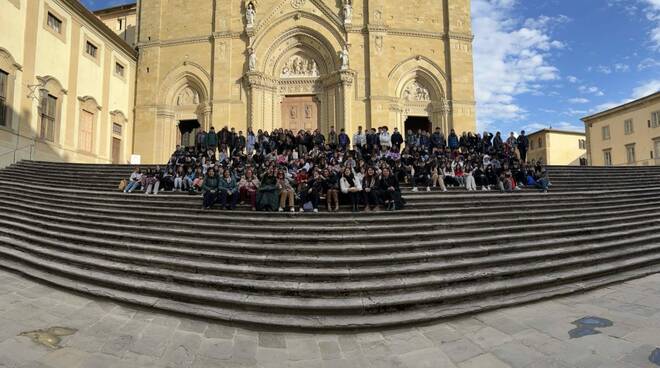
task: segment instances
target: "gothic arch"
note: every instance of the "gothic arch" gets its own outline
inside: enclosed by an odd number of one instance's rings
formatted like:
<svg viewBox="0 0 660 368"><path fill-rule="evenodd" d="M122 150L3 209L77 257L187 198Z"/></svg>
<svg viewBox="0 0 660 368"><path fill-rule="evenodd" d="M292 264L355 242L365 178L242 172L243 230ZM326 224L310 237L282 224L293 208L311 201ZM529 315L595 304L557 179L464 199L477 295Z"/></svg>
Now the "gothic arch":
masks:
<svg viewBox="0 0 660 368"><path fill-rule="evenodd" d="M336 53L328 41L324 37L309 29L301 28L297 28L280 35L269 48L266 52L261 70L267 75L277 78L279 78L279 72L283 63L296 53L301 53L314 60L318 64L320 75L329 74L339 69L338 60Z"/></svg>
<svg viewBox="0 0 660 368"><path fill-rule="evenodd" d="M255 40L252 46L257 55L257 69L265 72L274 67L275 62L273 58L282 54L292 47L304 45L323 54L323 59L327 61L327 70L339 70L339 64L337 54L346 44L338 30L322 18L312 14L302 13L309 16L300 19L294 27L289 26L287 15L280 18L278 22L274 23Z"/></svg>
<svg viewBox="0 0 660 368"><path fill-rule="evenodd" d="M423 56L419 55L403 61L395 66L388 75L390 96L401 97L403 90L412 80L416 79L422 82L426 88L428 88L431 95L431 99L435 101L440 101L447 98L447 79L445 74L437 64Z"/></svg>
<svg viewBox="0 0 660 368"><path fill-rule="evenodd" d="M343 40L342 31L342 22L338 15L321 0L308 0L312 5L321 11L325 17L324 18L305 10L304 3L298 8L292 6L292 0L280 0L282 1L260 20L258 18L255 28L255 33L259 35L264 35L270 33L274 27L289 20L293 16L298 22L311 21L311 24L325 28L333 32L338 41ZM260 38L258 37L255 43L259 42Z"/></svg>
<svg viewBox="0 0 660 368"><path fill-rule="evenodd" d="M161 105L175 106L177 96L184 88L189 87L198 94L200 103L210 101L210 76L202 67L197 64L189 62L183 62L185 63L169 72L162 82L163 90L159 97Z"/></svg>

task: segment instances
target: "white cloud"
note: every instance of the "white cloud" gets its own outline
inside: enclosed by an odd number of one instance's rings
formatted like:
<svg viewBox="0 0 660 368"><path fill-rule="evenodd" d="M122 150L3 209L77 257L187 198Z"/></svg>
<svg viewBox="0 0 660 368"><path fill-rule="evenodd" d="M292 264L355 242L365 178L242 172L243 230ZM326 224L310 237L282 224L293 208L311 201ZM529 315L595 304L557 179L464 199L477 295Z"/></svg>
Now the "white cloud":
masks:
<svg viewBox="0 0 660 368"><path fill-rule="evenodd" d="M551 38L550 29L568 21L566 16L552 17L542 16L537 18L522 20L516 18L513 13L518 0L473 0L473 23L475 36L474 49L476 96L478 107L478 120L479 130L485 129L497 121L506 120L521 120L528 113L516 103L516 96L529 93L539 94L545 82L559 79L559 70L547 60L553 50L564 48L564 44Z"/></svg>
<svg viewBox="0 0 660 368"><path fill-rule="evenodd" d="M635 100L652 94L660 91L660 79L655 79L657 80L652 80L640 85L633 89L630 97L620 101L612 101L601 104L595 107L594 112L599 112L607 110L627 103Z"/></svg>
<svg viewBox="0 0 660 368"><path fill-rule="evenodd" d="M582 85L578 87L578 91L581 93L586 94L591 94L597 96L603 96L604 94L598 87L592 86Z"/></svg>
<svg viewBox="0 0 660 368"><path fill-rule="evenodd" d="M647 6L645 10L646 18L654 24L653 29L649 32L649 36L652 46L656 51L660 51L660 0L643 0L646 2Z"/></svg>
<svg viewBox="0 0 660 368"><path fill-rule="evenodd" d="M569 103L574 104L585 104L590 102L590 100L585 98L572 98L568 100Z"/></svg>
<svg viewBox="0 0 660 368"><path fill-rule="evenodd" d="M568 75L566 79L571 83L577 83L579 81L577 77Z"/></svg>
<svg viewBox="0 0 660 368"><path fill-rule="evenodd" d="M642 71L648 69L654 69L660 67L660 61L657 60L652 58L647 58L643 60L637 65L637 70Z"/></svg>

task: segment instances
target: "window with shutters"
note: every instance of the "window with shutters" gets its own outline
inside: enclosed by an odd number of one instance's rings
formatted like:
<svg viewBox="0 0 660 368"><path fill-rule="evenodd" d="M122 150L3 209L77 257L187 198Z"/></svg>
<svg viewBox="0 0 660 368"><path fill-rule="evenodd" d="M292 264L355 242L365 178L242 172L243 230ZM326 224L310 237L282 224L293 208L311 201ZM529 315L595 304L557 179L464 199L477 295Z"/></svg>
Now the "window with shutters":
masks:
<svg viewBox="0 0 660 368"><path fill-rule="evenodd" d="M48 141L53 142L55 141L55 135L57 112L57 98L47 93L42 100L41 119L41 138Z"/></svg>
<svg viewBox="0 0 660 368"><path fill-rule="evenodd" d="M81 110L80 120L79 135L79 147L81 151L88 152L92 152L93 146L93 131L95 114L86 110Z"/></svg>
<svg viewBox="0 0 660 368"><path fill-rule="evenodd" d="M605 150L604 152L603 150L604 164L606 166L612 166L612 155L611 150Z"/></svg>
<svg viewBox="0 0 660 368"><path fill-rule="evenodd" d="M632 119L628 119L624 121L624 131L625 135L629 135L633 133L634 131L633 121Z"/></svg>
<svg viewBox="0 0 660 368"><path fill-rule="evenodd" d="M625 146L626 149L627 161L628 164L632 164L636 162L635 149L635 144L630 144Z"/></svg>
<svg viewBox="0 0 660 368"><path fill-rule="evenodd" d="M651 114L651 127L653 128L657 128L659 125L660 127L660 111L656 111Z"/></svg>
<svg viewBox="0 0 660 368"><path fill-rule="evenodd" d="M602 139L605 140L609 140L610 138L610 128L609 126L606 126L602 127Z"/></svg>
<svg viewBox="0 0 660 368"><path fill-rule="evenodd" d="M88 41L87 40L86 45L85 52L91 57L96 59L98 52L98 47L92 43Z"/></svg>
<svg viewBox="0 0 660 368"><path fill-rule="evenodd" d="M50 29L55 32L59 34L63 33L62 32L62 21L52 13L48 11L47 18L47 24Z"/></svg>

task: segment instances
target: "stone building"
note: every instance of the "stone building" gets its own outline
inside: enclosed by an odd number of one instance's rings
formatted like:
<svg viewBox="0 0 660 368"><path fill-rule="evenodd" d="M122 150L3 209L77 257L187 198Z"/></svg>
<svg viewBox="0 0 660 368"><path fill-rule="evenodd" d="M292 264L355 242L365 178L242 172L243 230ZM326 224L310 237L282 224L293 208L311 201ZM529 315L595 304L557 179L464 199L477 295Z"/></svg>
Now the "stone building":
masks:
<svg viewBox="0 0 660 368"><path fill-rule="evenodd" d="M2 27L0 34L0 167L20 159L83 162L126 162L133 151L133 117L135 74L137 53L76 0L8 0L0 2L0 23Z"/></svg>
<svg viewBox="0 0 660 368"><path fill-rule="evenodd" d="M137 4L134 3L130 4L121 5L97 11L93 13L101 19L106 26L112 30L128 44L132 47L136 47L137 16Z"/></svg>
<svg viewBox="0 0 660 368"><path fill-rule="evenodd" d="M138 46L140 55L137 76L135 115L135 152L141 155L144 162L163 162L176 145L200 128L231 126L244 131L248 128L270 130L278 128L320 130L326 133L331 126L353 133L358 126L400 128L475 130L470 0L437 1L433 0L392 1L387 0L194 0L194 7L189 0L143 0L138 5Z"/></svg>
<svg viewBox="0 0 660 368"><path fill-rule="evenodd" d="M530 161L540 161L544 164L551 165L571 165L573 166L586 164L586 140L585 133L580 132L566 131L549 128L550 129L542 129L528 135L529 145L529 149L527 153L527 159Z"/></svg>
<svg viewBox="0 0 660 368"><path fill-rule="evenodd" d="M633 166L660 165L660 91L653 94L590 116L583 118L587 135L588 160L590 165L599 166Z"/></svg>

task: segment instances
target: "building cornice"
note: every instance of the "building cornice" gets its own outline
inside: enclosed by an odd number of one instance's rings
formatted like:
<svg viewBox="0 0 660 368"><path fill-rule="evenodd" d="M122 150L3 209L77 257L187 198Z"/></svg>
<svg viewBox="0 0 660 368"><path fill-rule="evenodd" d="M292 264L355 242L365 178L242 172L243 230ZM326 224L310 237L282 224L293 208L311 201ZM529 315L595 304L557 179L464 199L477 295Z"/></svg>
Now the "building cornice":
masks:
<svg viewBox="0 0 660 368"><path fill-rule="evenodd" d="M127 54L133 61L137 61L138 53L133 48L114 32L109 28L95 15L77 0L58 0L77 15L88 23L92 28L96 30L111 43Z"/></svg>
<svg viewBox="0 0 660 368"><path fill-rule="evenodd" d="M652 94L638 99L609 109L583 118L581 120L586 123L588 123L601 118L604 118L617 113L623 112L649 102L656 100L660 100L660 91L659 91Z"/></svg>

